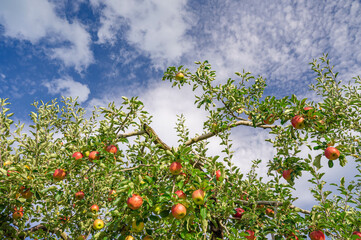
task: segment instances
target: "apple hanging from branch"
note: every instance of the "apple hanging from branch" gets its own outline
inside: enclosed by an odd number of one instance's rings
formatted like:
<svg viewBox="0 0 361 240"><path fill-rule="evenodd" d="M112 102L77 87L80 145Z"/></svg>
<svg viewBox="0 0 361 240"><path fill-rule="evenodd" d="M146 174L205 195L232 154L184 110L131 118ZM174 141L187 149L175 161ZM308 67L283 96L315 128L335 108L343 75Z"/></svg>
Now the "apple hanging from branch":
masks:
<svg viewBox="0 0 361 240"><path fill-rule="evenodd" d="M132 196L128 198L127 203L128 207L132 209L132 210L136 210L140 208L142 206L143 202L143 201L142 197L137 194L132 194Z"/></svg>
<svg viewBox="0 0 361 240"><path fill-rule="evenodd" d="M173 217L177 219L181 219L185 217L187 212L186 208L183 204L179 203L178 203L174 205L173 205L171 210Z"/></svg>

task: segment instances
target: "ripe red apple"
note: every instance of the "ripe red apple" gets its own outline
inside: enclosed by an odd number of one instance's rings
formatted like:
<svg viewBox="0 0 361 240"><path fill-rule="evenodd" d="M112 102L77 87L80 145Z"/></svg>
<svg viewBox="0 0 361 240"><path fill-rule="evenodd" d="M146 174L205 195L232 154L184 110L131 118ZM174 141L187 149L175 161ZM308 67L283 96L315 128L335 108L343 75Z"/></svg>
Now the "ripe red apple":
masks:
<svg viewBox="0 0 361 240"><path fill-rule="evenodd" d="M114 145L110 145L106 147L106 150L107 152L115 154L117 151L117 147Z"/></svg>
<svg viewBox="0 0 361 240"><path fill-rule="evenodd" d="M245 210L241 208L237 208L235 209L236 213L233 215L236 219L237 218L241 219L243 214L245 211Z"/></svg>
<svg viewBox="0 0 361 240"><path fill-rule="evenodd" d="M222 171L218 170L216 172L216 180L219 181L219 179L221 176L221 172Z"/></svg>
<svg viewBox="0 0 361 240"><path fill-rule="evenodd" d="M114 190L110 190L108 200L109 202L114 200L113 196L114 198L116 195L116 191Z"/></svg>
<svg viewBox="0 0 361 240"><path fill-rule="evenodd" d="M133 221L132 224L132 228L133 232L141 232L144 228L144 222L139 222L139 223L138 225L136 221Z"/></svg>
<svg viewBox="0 0 361 240"><path fill-rule="evenodd" d="M309 234L310 239L313 240L325 240L325 236L323 232L320 230L316 230L318 231L314 231Z"/></svg>
<svg viewBox="0 0 361 240"><path fill-rule="evenodd" d="M268 207L265 211L266 215L270 217L274 217L274 210L269 208Z"/></svg>
<svg viewBox="0 0 361 240"><path fill-rule="evenodd" d="M85 195L83 191L79 191L75 193L75 198L78 200L82 200L83 199Z"/></svg>
<svg viewBox="0 0 361 240"><path fill-rule="evenodd" d="M186 199L186 194L181 190L179 190L174 193L177 194L178 198L182 199Z"/></svg>
<svg viewBox="0 0 361 240"><path fill-rule="evenodd" d="M142 206L143 202L143 201L142 197L136 194L132 194L132 195L133 196L128 198L127 203L128 207L132 209L132 210L136 210L138 209Z"/></svg>
<svg viewBox="0 0 361 240"><path fill-rule="evenodd" d="M326 148L324 153L327 159L332 160L336 160L340 155L340 153L338 149L334 147L330 147L332 146Z"/></svg>
<svg viewBox="0 0 361 240"><path fill-rule="evenodd" d="M284 170L282 175L285 180L289 181L291 178L291 174L293 171L293 169L287 169L289 170Z"/></svg>
<svg viewBox="0 0 361 240"><path fill-rule="evenodd" d="M97 219L93 222L93 226L94 230L99 230L103 228L104 226L104 224L103 220L99 219Z"/></svg>
<svg viewBox="0 0 361 240"><path fill-rule="evenodd" d="M361 232L357 231L355 231L351 234L353 235L357 235L356 236L360 237L360 238L355 239L357 240L361 240L361 233Z"/></svg>
<svg viewBox="0 0 361 240"><path fill-rule="evenodd" d="M200 205L202 205L204 202L205 192L203 190L199 189L195 190L192 194L192 198L195 203L195 204Z"/></svg>
<svg viewBox="0 0 361 240"><path fill-rule="evenodd" d="M296 129L303 129L305 126L305 119L301 116L297 115L293 117L291 121L292 126Z"/></svg>
<svg viewBox="0 0 361 240"><path fill-rule="evenodd" d="M256 238L254 234L255 234L255 232L251 230L247 230L244 232L249 233L247 234L249 235L244 237L250 240L255 240Z"/></svg>
<svg viewBox="0 0 361 240"><path fill-rule="evenodd" d="M66 176L66 173L64 169L57 169L54 171L53 178L55 181L59 181L63 180Z"/></svg>
<svg viewBox="0 0 361 240"><path fill-rule="evenodd" d="M184 79L184 74L182 72L178 72L175 77L176 80L179 81Z"/></svg>
<svg viewBox="0 0 361 240"><path fill-rule="evenodd" d="M264 120L264 124L273 124L275 120L275 118L273 114L271 114L267 117L268 118Z"/></svg>
<svg viewBox="0 0 361 240"><path fill-rule="evenodd" d="M100 157L100 155L98 151L93 151L89 153L89 159L92 163L93 160L98 160Z"/></svg>
<svg viewBox="0 0 361 240"><path fill-rule="evenodd" d="M177 204L172 206L172 207L171 211L174 218L179 219L180 219L186 216L187 211L185 206L179 203Z"/></svg>
<svg viewBox="0 0 361 240"><path fill-rule="evenodd" d="M90 209L92 213L93 211L94 215L96 213L99 211L99 206L95 204L93 205L92 205Z"/></svg>
<svg viewBox="0 0 361 240"><path fill-rule="evenodd" d="M76 159L74 160L77 160L83 158L83 154L79 152L74 152L76 153L73 153L72 157Z"/></svg>
<svg viewBox="0 0 361 240"><path fill-rule="evenodd" d="M171 174L175 175L179 175L181 172L182 167L181 163L177 162L173 162L170 166L169 168L171 173Z"/></svg>

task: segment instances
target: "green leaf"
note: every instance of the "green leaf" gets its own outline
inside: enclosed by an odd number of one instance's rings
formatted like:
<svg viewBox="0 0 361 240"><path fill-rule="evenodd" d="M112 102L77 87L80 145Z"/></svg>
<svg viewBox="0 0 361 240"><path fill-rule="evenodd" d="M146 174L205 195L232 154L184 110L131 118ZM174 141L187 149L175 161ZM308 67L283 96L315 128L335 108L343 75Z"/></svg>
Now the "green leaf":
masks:
<svg viewBox="0 0 361 240"><path fill-rule="evenodd" d="M320 163L322 155L323 154L320 154L316 156L313 162L313 165L319 169L321 168L321 163Z"/></svg>
<svg viewBox="0 0 361 240"><path fill-rule="evenodd" d="M329 168L332 168L334 165L333 160L329 160L328 163Z"/></svg>
<svg viewBox="0 0 361 240"><path fill-rule="evenodd" d="M200 212L202 219L206 219L207 213L207 212L206 208L202 208L200 211Z"/></svg>

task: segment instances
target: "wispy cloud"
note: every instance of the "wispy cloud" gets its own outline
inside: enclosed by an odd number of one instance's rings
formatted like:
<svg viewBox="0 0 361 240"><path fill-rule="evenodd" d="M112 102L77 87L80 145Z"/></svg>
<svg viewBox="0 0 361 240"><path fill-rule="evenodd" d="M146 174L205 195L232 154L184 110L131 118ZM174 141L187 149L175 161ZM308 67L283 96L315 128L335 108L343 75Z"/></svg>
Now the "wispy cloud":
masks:
<svg viewBox="0 0 361 240"><path fill-rule="evenodd" d="M191 24L189 12L186 5L187 1L183 0L169 1L158 0L150 1L141 1L143 2L128 0L124 1L108 0L104 1L96 0L90 0L91 3L94 8L101 11L101 26L98 32L98 42L104 44L113 44L117 41L119 37L124 38L132 45L141 51L152 60L154 67L163 67L167 64L179 60L183 53L191 50L193 46L191 38L186 35L187 30L190 28Z"/></svg>
<svg viewBox="0 0 361 240"><path fill-rule="evenodd" d="M74 97L72 98L78 97L78 102L82 103L83 102L87 100L90 93L88 86L79 82L74 81L71 77L64 77L64 78L52 80L52 81L43 82L43 85L47 88L49 93L52 94L59 94L65 97Z"/></svg>
<svg viewBox="0 0 361 240"><path fill-rule="evenodd" d="M91 41L90 36L83 25L76 21L70 22L57 16L54 5L46 0L42 0L36 1L36 3L24 0L16 0L12 1L0 1L0 24L4 26L4 35L8 37L29 41L33 44L41 44L50 58L61 60L65 66L75 67L78 72L83 70L93 62L93 55L90 49L90 45ZM42 42L47 43L42 45Z"/></svg>

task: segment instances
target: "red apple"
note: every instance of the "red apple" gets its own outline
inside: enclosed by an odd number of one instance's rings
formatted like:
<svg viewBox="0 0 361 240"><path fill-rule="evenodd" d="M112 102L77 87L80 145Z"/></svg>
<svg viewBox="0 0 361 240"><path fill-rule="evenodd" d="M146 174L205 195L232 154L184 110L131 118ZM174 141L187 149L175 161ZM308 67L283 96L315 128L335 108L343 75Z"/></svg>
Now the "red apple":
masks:
<svg viewBox="0 0 361 240"><path fill-rule="evenodd" d="M265 211L266 215L270 217L274 217L274 210L269 208L268 207Z"/></svg>
<svg viewBox="0 0 361 240"><path fill-rule="evenodd" d="M251 230L247 230L244 232L249 233L247 234L249 235L244 237L250 240L255 240L256 238L254 234L255 234L255 232Z"/></svg>
<svg viewBox="0 0 361 240"><path fill-rule="evenodd" d="M235 209L236 213L233 215L236 219L237 218L241 219L243 214L245 211L245 210L241 208L237 208Z"/></svg>
<svg viewBox="0 0 361 240"><path fill-rule="evenodd" d="M218 170L216 172L216 180L219 181L219 179L221 176L221 172L222 171Z"/></svg>
<svg viewBox="0 0 361 240"><path fill-rule="evenodd" d="M273 114L271 114L267 117L268 118L264 120L264 124L273 124L275 120L275 118Z"/></svg>
<svg viewBox="0 0 361 240"><path fill-rule="evenodd" d="M199 189L195 190L192 194L192 198L195 203L195 204L200 205L202 205L204 202L205 192L203 190Z"/></svg>
<svg viewBox="0 0 361 240"><path fill-rule="evenodd" d="M107 152L115 154L117 151L117 147L114 145L110 145L106 147L106 150Z"/></svg>
<svg viewBox="0 0 361 240"><path fill-rule="evenodd" d="M186 194L181 190L179 190L174 193L177 194L178 198L182 199L186 199Z"/></svg>
<svg viewBox="0 0 361 240"><path fill-rule="evenodd" d="M309 234L310 239L313 240L325 240L325 236L323 232L320 230L316 230L318 231L314 231Z"/></svg>
<svg viewBox="0 0 361 240"><path fill-rule="evenodd" d="M351 234L353 235L357 235L356 236L360 237L360 238L355 239L357 240L361 240L361 233L361 232L357 231L355 231Z"/></svg>
<svg viewBox="0 0 361 240"><path fill-rule="evenodd" d="M83 191L79 191L75 193L75 198L78 200L82 200L83 199L85 195Z"/></svg>
<svg viewBox="0 0 361 240"><path fill-rule="evenodd" d="M90 212L97 213L99 210L99 206L95 204L93 205L92 205L90 209L92 211Z"/></svg>
<svg viewBox="0 0 361 240"><path fill-rule="evenodd" d="M171 211L174 218L179 219L180 219L186 216L187 211L185 206L179 203L177 204L172 206L172 207Z"/></svg>
<svg viewBox="0 0 361 240"><path fill-rule="evenodd" d="M66 176L66 173L64 169L57 169L54 171L53 178L55 181L59 181L63 180Z"/></svg>
<svg viewBox="0 0 361 240"><path fill-rule="evenodd" d="M89 159L92 163L93 160L98 160L100 157L100 155L98 151L93 151L89 153Z"/></svg>
<svg viewBox="0 0 361 240"><path fill-rule="evenodd" d="M110 190L108 200L109 202L114 200L113 196L114 198L116 195L116 191L114 190Z"/></svg>
<svg viewBox="0 0 361 240"><path fill-rule="evenodd" d="M103 228L104 226L104 224L103 220L99 219L97 219L93 222L93 226L94 230L99 230Z"/></svg>
<svg viewBox="0 0 361 240"><path fill-rule="evenodd" d="M169 168L171 173L171 174L175 175L179 175L181 172L182 167L181 163L177 162L173 162L170 166Z"/></svg>
<svg viewBox="0 0 361 240"><path fill-rule="evenodd" d="M77 160L83 158L83 154L79 152L76 152L72 155L73 159L74 157L76 161Z"/></svg>
<svg viewBox="0 0 361 240"><path fill-rule="evenodd" d="M182 72L178 72L175 77L176 80L179 81L184 79L184 74Z"/></svg>
<svg viewBox="0 0 361 240"><path fill-rule="evenodd" d="M132 195L133 196L128 198L127 203L128 207L132 209L132 210L136 210L138 209L142 206L143 202L143 201L142 197L136 194L132 194Z"/></svg>
<svg viewBox="0 0 361 240"><path fill-rule="evenodd" d="M291 169L287 169L289 170L284 170L282 175L285 180L289 181L291 178L291 173L294 171Z"/></svg>
<svg viewBox="0 0 361 240"><path fill-rule="evenodd" d="M340 155L340 153L338 149L334 147L330 147L332 146L326 148L324 153L327 159L332 160L336 160Z"/></svg>
<svg viewBox="0 0 361 240"><path fill-rule="evenodd" d="M301 129L305 127L305 119L301 116L297 115L293 117L291 121L292 126L296 129Z"/></svg>

